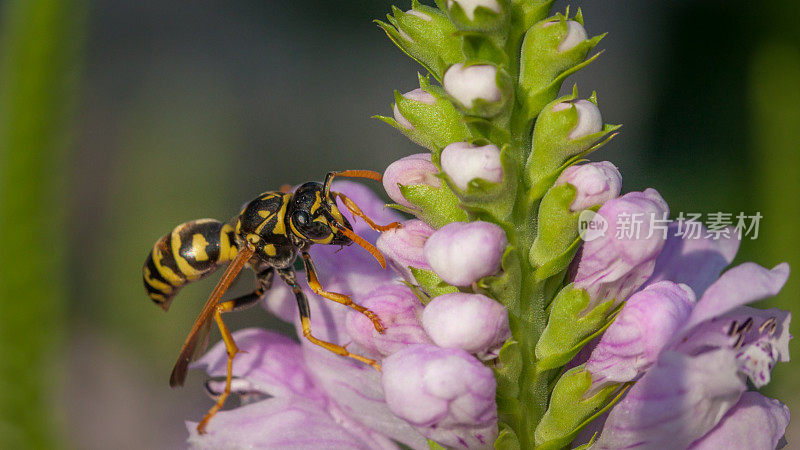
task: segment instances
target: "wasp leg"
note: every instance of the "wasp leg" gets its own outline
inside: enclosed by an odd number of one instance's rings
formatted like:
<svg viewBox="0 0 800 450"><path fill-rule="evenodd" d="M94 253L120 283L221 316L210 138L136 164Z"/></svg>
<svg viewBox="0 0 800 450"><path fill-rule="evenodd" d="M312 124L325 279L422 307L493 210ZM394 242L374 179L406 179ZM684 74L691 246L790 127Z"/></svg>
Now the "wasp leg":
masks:
<svg viewBox="0 0 800 450"><path fill-rule="evenodd" d="M229 330L222 319L222 313L241 310L255 305L267 289L271 286L274 275L274 271L271 267L257 275L257 283L259 287L254 292L236 298L218 303L215 308L214 319L218 326L227 350L228 358L226 372L226 381L223 393L218 397L216 402L199 423L198 422L197 430L199 434L205 434L205 428L210 420L221 408L224 404L231 391L232 373L232 366L235 355L240 352Z"/></svg>
<svg viewBox="0 0 800 450"><path fill-rule="evenodd" d="M278 273L281 277L291 288L295 295L298 306L301 322L304 337L311 342L339 355L349 357L370 365L380 371L380 366L376 361L347 351L345 347L318 339L311 334L310 323L310 312L307 299L301 288L297 282L296 275L292 268L287 268L283 269L277 269Z"/></svg>
<svg viewBox="0 0 800 450"><path fill-rule="evenodd" d="M352 212L355 215L361 218L374 230L382 232L392 229L398 228L402 225L398 222L393 222L387 225L378 225L373 221L349 198L343 194L338 192L333 192L334 197L341 198L348 210Z"/></svg>
<svg viewBox="0 0 800 450"><path fill-rule="evenodd" d="M249 294L246 294L230 300L220 302L218 305L218 309L222 312L238 311L249 308L257 303L258 301L271 286L274 278L274 269L270 267L257 274L256 282L258 286L256 290Z"/></svg>
<svg viewBox="0 0 800 450"><path fill-rule="evenodd" d="M302 252L302 256L309 285L313 292L323 297L347 306L355 310L364 315L371 320L375 328L379 333L383 333L385 329L377 315L372 311L353 302L349 296L338 293L325 291L318 280L316 270L310 256L307 252Z"/></svg>

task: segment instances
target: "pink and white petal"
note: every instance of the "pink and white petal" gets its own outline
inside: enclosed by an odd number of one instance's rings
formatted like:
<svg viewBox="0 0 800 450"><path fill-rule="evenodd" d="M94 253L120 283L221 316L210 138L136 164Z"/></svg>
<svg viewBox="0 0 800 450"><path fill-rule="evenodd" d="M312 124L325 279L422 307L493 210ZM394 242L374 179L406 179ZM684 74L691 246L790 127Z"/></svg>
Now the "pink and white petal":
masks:
<svg viewBox="0 0 800 450"><path fill-rule="evenodd" d="M662 353L657 363L632 387L623 400L611 410L602 432L593 449L645 448L685 448L717 425L726 412L738 401L746 386L737 372L737 364L733 350L721 349L693 357L667 350Z"/></svg>
<svg viewBox="0 0 800 450"><path fill-rule="evenodd" d="M196 430L196 423L186 422L190 435L188 442L192 449L263 449L290 448L295 450L336 449L346 450L355 449L368 450L374 448L375 442L367 437L352 433L343 427L323 408L318 403L302 397L273 398L253 403L237 408L219 412L207 426L207 434L199 435Z"/></svg>
<svg viewBox="0 0 800 450"><path fill-rule="evenodd" d="M771 450L777 448L783 437L790 418L789 408L777 400L766 397L757 392L751 391L743 393L738 403L723 417L718 425L703 437L691 444L690 449L695 450L710 450L742 448Z"/></svg>
<svg viewBox="0 0 800 450"><path fill-rule="evenodd" d="M676 340L685 336L696 326L715 317L723 315L743 305L776 295L781 289L789 277L789 266L785 263L780 264L769 270L754 263L747 262L728 270L714 283L707 289L703 296L699 299L686 324L678 334Z"/></svg>
<svg viewBox="0 0 800 450"><path fill-rule="evenodd" d="M732 262L739 248L740 241L733 233L727 237L721 235L719 239L708 238L705 228L701 228L701 236L695 239L685 233L681 236L675 236L679 229L678 222L672 222L669 226L669 234L665 245L657 259L654 271L647 284L653 283L664 280L687 284L694 291L697 296L702 296L705 291L719 276L723 269Z"/></svg>
<svg viewBox="0 0 800 450"><path fill-rule="evenodd" d="M304 346L304 352L309 363L309 369L318 385L327 393L343 414L371 429L415 449L427 448L427 442L424 437L407 423L392 414L386 403L380 380L380 373L371 367L348 358L341 357L311 344Z"/></svg>
<svg viewBox="0 0 800 450"><path fill-rule="evenodd" d="M599 388L609 383L620 383L634 380L657 360L659 354L688 317L694 305L694 294L688 286L676 284L670 281L662 281L651 285L635 294L629 299L613 323L605 332L586 364L586 368L592 375L594 388Z"/></svg>
<svg viewBox="0 0 800 450"><path fill-rule="evenodd" d="M301 396L324 404L324 395L317 389L304 361L300 345L291 339L278 333L256 328L234 331L233 337L242 352L235 357L233 367L233 375L236 379L234 392L259 392L275 397L284 397ZM227 355L224 343L221 341L215 345L201 358L192 364L192 369L204 369L210 377L225 377L227 368Z"/></svg>

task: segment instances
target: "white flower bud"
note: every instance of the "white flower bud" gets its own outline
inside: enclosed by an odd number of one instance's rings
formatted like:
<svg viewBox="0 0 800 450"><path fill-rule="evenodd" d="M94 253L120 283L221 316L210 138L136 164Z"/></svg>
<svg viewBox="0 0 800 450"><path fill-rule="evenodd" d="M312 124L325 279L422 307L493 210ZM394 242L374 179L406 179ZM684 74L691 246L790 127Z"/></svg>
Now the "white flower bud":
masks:
<svg viewBox="0 0 800 450"><path fill-rule="evenodd" d="M574 102L562 102L555 105L551 108L555 112L565 110L573 106L576 108L578 119L576 125L570 132L567 137L571 140L575 140L588 135L600 132L603 127L602 117L599 109L593 102L586 100L579 100Z"/></svg>
<svg viewBox="0 0 800 450"><path fill-rule="evenodd" d="M436 100L434 96L418 87L417 89L402 94L403 97L410 100L421 102L428 105L433 105ZM409 130L413 130L414 126L401 114L396 104L393 107L394 117L396 122L403 127Z"/></svg>
<svg viewBox="0 0 800 450"><path fill-rule="evenodd" d="M497 13L501 13L501 8L499 4L496 0L448 0L447 3L448 8L451 8L454 3L458 3L469 20L474 20L476 7L483 7L491 10Z"/></svg>
<svg viewBox="0 0 800 450"><path fill-rule="evenodd" d="M466 67L461 63L449 67L443 78L443 84L445 91L465 107L468 108L473 108L473 102L477 99L482 99L488 102L498 102L502 99L502 94L496 82L497 68L491 65L474 65Z"/></svg>
<svg viewBox="0 0 800 450"><path fill-rule="evenodd" d="M588 39L588 36L584 27L578 22L570 20L566 21L567 27L567 32L557 48L558 52L564 52L573 48L582 42ZM560 22L558 22L549 22L543 25L543 29L556 24Z"/></svg>
<svg viewBox="0 0 800 450"><path fill-rule="evenodd" d="M449 145L442 150L441 157L441 167L459 189L466 190L469 182L474 179L478 178L497 183L501 182L503 177L503 170L500 160L500 149L494 145L475 147L466 142L458 142Z"/></svg>

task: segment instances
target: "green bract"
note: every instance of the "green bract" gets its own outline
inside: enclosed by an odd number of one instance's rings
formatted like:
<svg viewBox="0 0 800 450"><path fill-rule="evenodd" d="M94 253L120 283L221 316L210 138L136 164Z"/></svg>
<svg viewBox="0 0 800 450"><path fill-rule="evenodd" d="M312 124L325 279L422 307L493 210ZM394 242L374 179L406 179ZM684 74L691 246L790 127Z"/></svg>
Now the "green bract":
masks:
<svg viewBox="0 0 800 450"><path fill-rule="evenodd" d="M420 289L431 296L463 289L488 295L507 307L512 335L490 366L495 370L500 433L494 447L503 449L560 448L568 444L590 419L615 402L620 392L618 386L587 393L592 381L588 373L578 368L564 372L564 367L587 342L603 331L613 319L612 302L603 303L586 312L590 300L584 291L567 284L566 271L581 243L578 233L578 212L569 208L577 193L572 184L553 185L561 172L607 142L618 127L600 123L594 94L587 100L578 100L577 88L569 95L557 98L565 78L593 61L598 55L589 54L603 36L585 37L580 9L570 18L569 11L549 17L552 1L486 0L472 10L473 2L436 0L437 7L425 7L414 0L410 13L395 8L387 23L378 22L396 45L417 61L441 84L448 70L483 66L483 73L496 69L495 86L487 85L485 76L477 87L459 78L456 88L433 85L429 76L420 76L420 87L434 98L423 103L395 94L395 108L412 127L403 126L392 118L381 118L433 153L432 159L445 183L439 188L423 185L401 186L401 192L416 208L413 213L436 229L455 221L481 220L501 225L509 242L502 259L502 271L468 287L456 288L445 283L431 271L412 270ZM500 149L501 182L473 178L463 190L455 186L441 168L441 149L458 141L478 146L493 145ZM468 95L470 86L477 92L501 92L500 101L487 101ZM589 106L595 116L589 128L577 108ZM473 101L465 105L454 98L459 96Z"/></svg>

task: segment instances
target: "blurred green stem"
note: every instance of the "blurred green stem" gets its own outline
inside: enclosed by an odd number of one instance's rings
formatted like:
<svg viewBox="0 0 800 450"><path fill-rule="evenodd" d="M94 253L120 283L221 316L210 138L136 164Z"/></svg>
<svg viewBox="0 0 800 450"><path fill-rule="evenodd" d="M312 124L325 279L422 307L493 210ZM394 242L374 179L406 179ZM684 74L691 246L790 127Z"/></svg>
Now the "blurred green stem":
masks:
<svg viewBox="0 0 800 450"><path fill-rule="evenodd" d="M86 3L81 0L8 0L3 4L0 44L0 245L4 259L0 268L0 448L59 448L54 416L55 390L59 376L55 374L62 334L64 309L63 258L65 243L65 206L69 200L65 186L65 157L69 144L69 126L74 104L82 52Z"/></svg>

